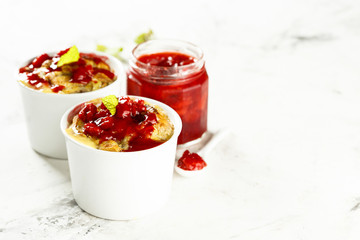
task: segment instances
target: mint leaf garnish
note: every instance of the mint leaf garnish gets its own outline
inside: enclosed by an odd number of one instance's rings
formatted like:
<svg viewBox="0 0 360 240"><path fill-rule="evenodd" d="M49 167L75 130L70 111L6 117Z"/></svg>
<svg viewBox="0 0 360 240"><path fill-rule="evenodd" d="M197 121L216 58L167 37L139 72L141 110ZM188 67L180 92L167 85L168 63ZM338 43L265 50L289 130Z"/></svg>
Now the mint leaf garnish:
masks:
<svg viewBox="0 0 360 240"><path fill-rule="evenodd" d="M126 58L125 60L121 55L122 51L123 51L123 47L113 48L108 48L107 46L98 44L96 48L97 51L104 52L113 56L121 61L126 62Z"/></svg>
<svg viewBox="0 0 360 240"><path fill-rule="evenodd" d="M79 52L76 46L74 44L66 53L61 56L57 64L57 67L60 67L66 64L73 63L73 62L77 62L79 60L80 56Z"/></svg>
<svg viewBox="0 0 360 240"><path fill-rule="evenodd" d="M107 96L101 99L106 108L109 110L112 115L114 115L116 112L116 107L118 104L119 103L118 100L115 95L110 95L108 96Z"/></svg>
<svg viewBox="0 0 360 240"><path fill-rule="evenodd" d="M147 41L151 39L152 39L153 35L153 31L150 29L147 33L143 33L137 36L134 41L135 41L136 44L139 44Z"/></svg>
<svg viewBox="0 0 360 240"><path fill-rule="evenodd" d="M97 51L106 52L108 48L104 45L102 45L98 44L96 48Z"/></svg>

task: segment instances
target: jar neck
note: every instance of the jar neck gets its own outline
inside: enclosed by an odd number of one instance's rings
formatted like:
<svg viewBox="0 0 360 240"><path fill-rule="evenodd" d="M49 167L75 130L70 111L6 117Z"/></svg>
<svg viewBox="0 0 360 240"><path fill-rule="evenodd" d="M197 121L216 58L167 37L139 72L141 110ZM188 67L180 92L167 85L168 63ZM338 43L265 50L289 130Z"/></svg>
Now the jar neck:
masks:
<svg viewBox="0 0 360 240"><path fill-rule="evenodd" d="M135 60L134 61L130 60L129 63L131 71L135 71L138 75L144 76L150 79L166 79L170 80L179 79L185 79L191 76L199 73L204 70L204 60L198 61L195 63L188 65L178 67L174 66L170 67L162 67L149 65L143 66L142 65L139 61Z"/></svg>
<svg viewBox="0 0 360 240"><path fill-rule="evenodd" d="M139 45L133 50L129 63L130 67L130 71L132 71L149 81L184 81L194 75L196 75L204 71L204 66L205 62L203 58L203 54L202 50L193 44L181 41L171 40L152 40ZM180 66L176 64L171 66L160 66L142 62L138 60L140 56L155 54L164 52L175 53L179 53L187 55L193 59L192 63Z"/></svg>

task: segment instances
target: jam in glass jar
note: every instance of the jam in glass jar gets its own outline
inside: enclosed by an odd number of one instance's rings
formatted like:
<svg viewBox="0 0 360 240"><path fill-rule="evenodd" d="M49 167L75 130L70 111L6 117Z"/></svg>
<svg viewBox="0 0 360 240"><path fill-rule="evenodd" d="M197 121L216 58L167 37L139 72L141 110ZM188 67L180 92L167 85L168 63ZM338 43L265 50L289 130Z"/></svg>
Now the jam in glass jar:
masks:
<svg viewBox="0 0 360 240"><path fill-rule="evenodd" d="M198 47L190 43L176 40L151 40L135 46L129 64L127 84L127 94L141 96L151 98L162 102L173 108L181 117L183 126L182 131L178 139L178 144L183 144L198 140L207 130L208 89L208 76L205 67L205 63L202 50Z"/></svg>

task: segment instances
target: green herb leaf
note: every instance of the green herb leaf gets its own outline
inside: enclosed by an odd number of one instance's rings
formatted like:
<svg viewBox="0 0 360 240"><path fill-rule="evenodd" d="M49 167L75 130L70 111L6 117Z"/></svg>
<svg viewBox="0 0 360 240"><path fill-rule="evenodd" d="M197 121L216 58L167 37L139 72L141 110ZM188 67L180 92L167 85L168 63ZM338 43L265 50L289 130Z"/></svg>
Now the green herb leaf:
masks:
<svg viewBox="0 0 360 240"><path fill-rule="evenodd" d="M119 55L123 50L123 48L121 47L118 48L109 50L108 53L115 57L119 57Z"/></svg>
<svg viewBox="0 0 360 240"><path fill-rule="evenodd" d="M110 95L108 96L107 96L103 98L102 97L102 101L105 106L110 112L113 116L116 112L116 107L118 104L118 100L115 95Z"/></svg>
<svg viewBox="0 0 360 240"><path fill-rule="evenodd" d="M76 46L74 44L66 53L61 56L57 64L58 67L60 67L66 64L73 63L73 62L77 62L79 60L80 56L79 52Z"/></svg>
<svg viewBox="0 0 360 240"><path fill-rule="evenodd" d="M126 62L126 58L125 60L121 55L122 50L123 52L123 47L113 48L108 48L107 46L98 44L96 48L97 51L104 52L111 55L115 57L121 61Z"/></svg>
<svg viewBox="0 0 360 240"><path fill-rule="evenodd" d="M100 45L98 44L96 49L97 51L106 52L106 51L108 48L104 45Z"/></svg>
<svg viewBox="0 0 360 240"><path fill-rule="evenodd" d="M147 41L151 39L152 39L153 35L153 31L150 29L147 33L143 33L136 37L134 41L135 41L136 44L139 44Z"/></svg>

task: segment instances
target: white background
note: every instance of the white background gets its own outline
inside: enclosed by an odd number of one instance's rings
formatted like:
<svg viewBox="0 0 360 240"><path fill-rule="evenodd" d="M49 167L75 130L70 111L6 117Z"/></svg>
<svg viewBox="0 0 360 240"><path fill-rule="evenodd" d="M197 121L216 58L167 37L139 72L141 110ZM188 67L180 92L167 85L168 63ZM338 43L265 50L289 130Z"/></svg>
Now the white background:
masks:
<svg viewBox="0 0 360 240"><path fill-rule="evenodd" d="M299 0L207 1L20 1L0 0L0 98L1 102L0 135L0 239L326 239L360 239L360 116L359 112L360 98L360 2L347 0L307 1ZM173 38L193 42L204 50L210 80L209 111L209 128L215 130L228 125L232 133L214 148L209 158L209 171L206 176L196 179L184 179L175 174L171 198L166 206L158 213L143 219L123 222L101 220L82 212L73 201L67 162L43 157L32 151L28 142L21 101L16 82L16 71L22 61L50 50L63 49L75 44L81 49L95 50L97 44L125 47L125 57L134 45L133 40L138 34L152 28L157 38Z"/></svg>

